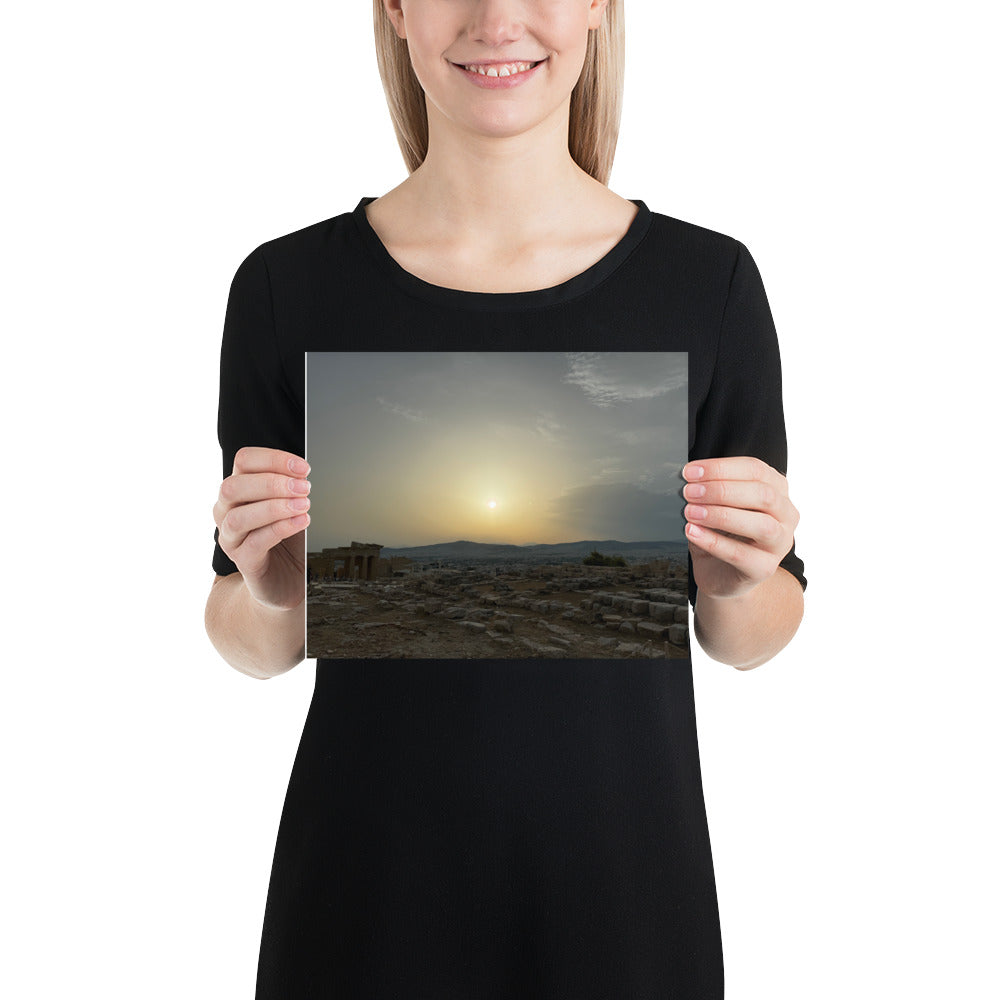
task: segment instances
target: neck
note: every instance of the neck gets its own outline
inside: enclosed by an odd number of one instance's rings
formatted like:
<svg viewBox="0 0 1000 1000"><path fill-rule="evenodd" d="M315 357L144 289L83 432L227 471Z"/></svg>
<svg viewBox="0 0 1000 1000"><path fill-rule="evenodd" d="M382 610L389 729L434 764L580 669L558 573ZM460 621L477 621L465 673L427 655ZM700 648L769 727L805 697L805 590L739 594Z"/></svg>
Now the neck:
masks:
<svg viewBox="0 0 1000 1000"><path fill-rule="evenodd" d="M447 231L456 243L488 241L503 233L503 243L530 242L578 219L580 203L603 186L572 161L567 145L567 121L556 121L557 115L528 132L504 137L472 135L438 123L430 117L428 153L421 166L403 183L420 207L420 214L435 220L434 227Z"/></svg>

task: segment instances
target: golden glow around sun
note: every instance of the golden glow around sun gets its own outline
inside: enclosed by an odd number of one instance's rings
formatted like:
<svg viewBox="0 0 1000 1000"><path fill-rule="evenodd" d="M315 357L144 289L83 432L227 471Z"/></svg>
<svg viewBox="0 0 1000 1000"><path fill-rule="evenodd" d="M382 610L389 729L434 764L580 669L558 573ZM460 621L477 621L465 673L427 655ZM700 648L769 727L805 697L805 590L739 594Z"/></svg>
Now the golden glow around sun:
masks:
<svg viewBox="0 0 1000 1000"><path fill-rule="evenodd" d="M487 503L487 507L490 509L495 509L497 506L497 500L489 500Z"/></svg>

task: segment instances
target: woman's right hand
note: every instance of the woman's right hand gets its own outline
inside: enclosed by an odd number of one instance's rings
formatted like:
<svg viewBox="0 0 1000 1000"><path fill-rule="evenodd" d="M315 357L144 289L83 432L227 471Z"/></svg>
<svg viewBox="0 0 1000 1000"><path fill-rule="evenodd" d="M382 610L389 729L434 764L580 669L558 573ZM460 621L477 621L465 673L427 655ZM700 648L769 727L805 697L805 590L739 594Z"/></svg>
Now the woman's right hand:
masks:
<svg viewBox="0 0 1000 1000"><path fill-rule="evenodd" d="M277 610L292 610L304 600L306 570L305 529L308 524L309 465L300 457L286 451L260 447L243 447L236 453L232 475L223 480L213 514L219 533L219 545L239 569L247 590L261 605Z"/></svg>

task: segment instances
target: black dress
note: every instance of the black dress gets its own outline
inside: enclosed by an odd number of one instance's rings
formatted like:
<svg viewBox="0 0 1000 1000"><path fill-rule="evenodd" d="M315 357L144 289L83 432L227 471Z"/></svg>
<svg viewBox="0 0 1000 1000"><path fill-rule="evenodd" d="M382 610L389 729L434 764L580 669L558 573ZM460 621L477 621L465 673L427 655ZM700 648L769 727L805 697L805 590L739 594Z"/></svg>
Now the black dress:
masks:
<svg viewBox="0 0 1000 1000"><path fill-rule="evenodd" d="M698 749L690 659L612 659L319 659L312 698L284 802L263 923L256 1000L669 1000L718 1000L723 997L723 952ZM258 246L241 264L231 285L222 346L218 431L226 476L241 445L273 447L304 455L304 352L311 351L663 351L688 353L689 458L755 455L785 473L786 455L778 342L759 272L745 245L727 236L653 212L642 202L627 234L602 260L559 286L520 293L474 293L428 284L395 263L367 220L364 197L354 210ZM792 547L781 564L806 587L802 563ZM237 570L216 543L213 569L222 576Z"/></svg>

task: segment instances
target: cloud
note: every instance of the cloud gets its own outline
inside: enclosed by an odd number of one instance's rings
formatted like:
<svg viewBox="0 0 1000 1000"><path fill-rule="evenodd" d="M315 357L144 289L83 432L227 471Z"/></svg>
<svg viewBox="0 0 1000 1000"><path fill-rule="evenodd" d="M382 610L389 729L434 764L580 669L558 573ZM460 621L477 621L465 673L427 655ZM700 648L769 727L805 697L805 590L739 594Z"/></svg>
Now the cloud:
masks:
<svg viewBox="0 0 1000 1000"><path fill-rule="evenodd" d="M536 418L535 425L535 431L538 436L548 443L555 443L561 440L562 436L562 425L557 422L553 414L547 412L543 412Z"/></svg>
<svg viewBox="0 0 1000 1000"><path fill-rule="evenodd" d="M411 422L420 423L425 423L430 422L430 418L418 411L410 409L398 403L396 403L379 396L377 401L387 412Z"/></svg>
<svg viewBox="0 0 1000 1000"><path fill-rule="evenodd" d="M572 488L550 501L549 512L553 521L559 522L567 537L615 538L621 541L647 541L667 539L684 534L681 526L683 501L677 494L652 492L632 483L620 483L584 485Z"/></svg>
<svg viewBox="0 0 1000 1000"><path fill-rule="evenodd" d="M635 353L631 354L586 352L565 354L569 369L562 379L564 383L578 386L597 407L607 408L620 403L653 398L664 395L672 389L687 385L686 360L682 354L656 353Z"/></svg>
<svg viewBox="0 0 1000 1000"><path fill-rule="evenodd" d="M521 419L503 421L499 420L488 421L484 426L496 439L509 442L515 442L526 448L536 447L539 440L548 445L562 444L566 436L566 430L550 412L542 412L535 416L526 413Z"/></svg>
<svg viewBox="0 0 1000 1000"><path fill-rule="evenodd" d="M598 471L591 476L592 480L612 479L619 480L626 474L624 469L618 466L601 466Z"/></svg>
<svg viewBox="0 0 1000 1000"><path fill-rule="evenodd" d="M670 429L661 425L657 426L631 429L618 432L618 436L624 444L630 447L664 447L672 438Z"/></svg>

